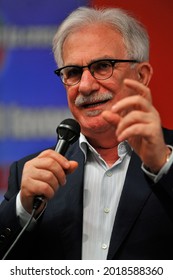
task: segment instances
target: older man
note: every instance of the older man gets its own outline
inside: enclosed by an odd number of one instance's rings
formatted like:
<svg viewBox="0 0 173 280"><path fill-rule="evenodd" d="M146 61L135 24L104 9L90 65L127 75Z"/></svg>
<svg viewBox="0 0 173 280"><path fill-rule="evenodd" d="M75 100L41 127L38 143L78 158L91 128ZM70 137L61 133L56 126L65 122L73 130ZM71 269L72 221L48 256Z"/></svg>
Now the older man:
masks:
<svg viewBox="0 0 173 280"><path fill-rule="evenodd" d="M3 256L32 213L34 197L40 196L45 198L35 213L35 219L10 252L7 257L13 259L132 259L173 259L173 253L173 155L172 151L173 139L173 132L162 128L159 114L152 104L151 92L148 86L153 73L149 60L149 45L147 32L137 20L120 9L107 9L79 8L66 18L55 35L53 45L55 59L59 67L55 72L64 84L66 89L69 108L81 127L81 134L78 142L74 143L66 153L65 157L51 149L25 158L12 165L9 181L9 187L4 200L0 208L0 222L1 236L8 228L8 233L2 242L1 256Z"/></svg>

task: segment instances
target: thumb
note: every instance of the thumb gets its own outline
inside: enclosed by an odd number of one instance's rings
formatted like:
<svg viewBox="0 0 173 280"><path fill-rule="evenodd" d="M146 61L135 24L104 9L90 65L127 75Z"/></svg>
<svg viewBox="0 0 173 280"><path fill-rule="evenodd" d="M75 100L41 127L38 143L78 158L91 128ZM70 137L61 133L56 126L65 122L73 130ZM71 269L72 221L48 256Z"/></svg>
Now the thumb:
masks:
<svg viewBox="0 0 173 280"><path fill-rule="evenodd" d="M69 174L74 172L78 166L78 162L74 161L69 161L70 165L70 166L67 171L66 174Z"/></svg>
<svg viewBox="0 0 173 280"><path fill-rule="evenodd" d="M121 118L119 115L107 110L106 110L102 112L102 116L104 120L111 124L113 126L117 126Z"/></svg>

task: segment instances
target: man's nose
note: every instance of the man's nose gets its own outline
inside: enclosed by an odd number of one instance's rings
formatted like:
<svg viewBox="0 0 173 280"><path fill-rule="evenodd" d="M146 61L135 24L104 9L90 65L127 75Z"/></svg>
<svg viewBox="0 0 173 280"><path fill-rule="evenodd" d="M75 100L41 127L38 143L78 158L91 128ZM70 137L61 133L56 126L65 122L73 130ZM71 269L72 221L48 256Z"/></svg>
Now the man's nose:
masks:
<svg viewBox="0 0 173 280"><path fill-rule="evenodd" d="M90 69L84 69L82 74L81 79L79 83L79 92L82 94L89 95L90 93L99 89L99 84L97 80L93 77L89 70Z"/></svg>

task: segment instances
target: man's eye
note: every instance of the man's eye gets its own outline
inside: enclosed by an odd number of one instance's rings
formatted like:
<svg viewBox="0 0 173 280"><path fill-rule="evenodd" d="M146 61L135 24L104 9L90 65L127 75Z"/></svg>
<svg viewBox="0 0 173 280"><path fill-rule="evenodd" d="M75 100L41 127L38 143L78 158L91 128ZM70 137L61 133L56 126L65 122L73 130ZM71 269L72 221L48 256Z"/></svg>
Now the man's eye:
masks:
<svg viewBox="0 0 173 280"><path fill-rule="evenodd" d="M68 79L71 78L79 76L81 71L79 70L81 69L76 68L72 68L68 70L67 70L65 74Z"/></svg>
<svg viewBox="0 0 173 280"><path fill-rule="evenodd" d="M110 68L111 66L112 65L108 62L98 62L100 63L96 63L98 64L94 66L96 66L95 69L100 70L105 70Z"/></svg>

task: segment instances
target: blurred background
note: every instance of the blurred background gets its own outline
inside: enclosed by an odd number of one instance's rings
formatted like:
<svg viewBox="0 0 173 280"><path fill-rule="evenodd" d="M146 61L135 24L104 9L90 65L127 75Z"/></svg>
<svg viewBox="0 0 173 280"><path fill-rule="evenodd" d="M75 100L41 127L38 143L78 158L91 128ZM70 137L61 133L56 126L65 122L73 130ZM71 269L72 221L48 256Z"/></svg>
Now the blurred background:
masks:
<svg viewBox="0 0 173 280"><path fill-rule="evenodd" d="M53 72L57 67L54 60L52 52L52 39L58 26L65 17L73 10L80 6L104 6L119 7L129 11L142 21L148 30L151 40L151 56L150 61L154 69L154 75L151 83L151 87L153 98L153 102L160 113L163 125L173 129L173 115L172 110L173 104L172 75L173 53L173 3L169 0L148 0L140 2L135 0L89 0L65 0L61 1L53 0L0 0L0 202L8 184L9 166L15 161L28 154L50 147L56 143L56 126L64 119L71 116L67 107L66 94L63 86Z"/></svg>

